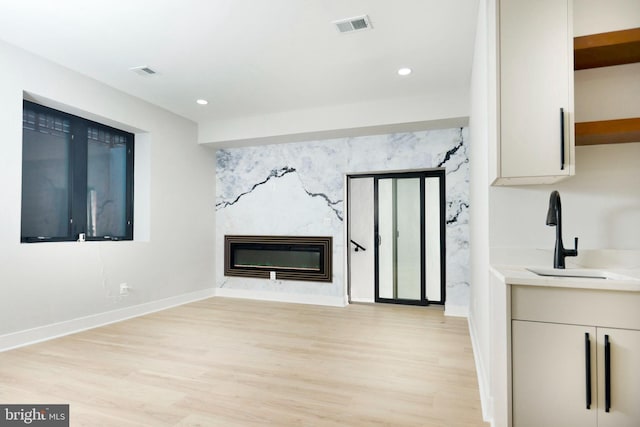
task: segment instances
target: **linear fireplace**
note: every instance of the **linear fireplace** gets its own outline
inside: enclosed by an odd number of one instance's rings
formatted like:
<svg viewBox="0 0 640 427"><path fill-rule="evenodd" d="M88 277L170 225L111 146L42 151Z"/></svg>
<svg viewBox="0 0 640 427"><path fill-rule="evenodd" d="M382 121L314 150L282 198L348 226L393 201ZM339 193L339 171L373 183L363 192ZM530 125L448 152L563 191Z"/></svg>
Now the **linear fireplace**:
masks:
<svg viewBox="0 0 640 427"><path fill-rule="evenodd" d="M224 262L224 276L234 276L264 278L271 278L271 272L275 272L276 279L332 282L332 237L286 236L263 236L225 235Z"/></svg>

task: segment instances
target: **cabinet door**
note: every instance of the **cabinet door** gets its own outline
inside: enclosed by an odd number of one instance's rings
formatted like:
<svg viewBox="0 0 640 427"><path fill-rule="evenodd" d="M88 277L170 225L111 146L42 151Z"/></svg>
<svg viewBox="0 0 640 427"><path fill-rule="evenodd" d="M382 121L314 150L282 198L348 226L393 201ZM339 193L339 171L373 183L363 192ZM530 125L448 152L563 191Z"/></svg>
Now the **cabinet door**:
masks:
<svg viewBox="0 0 640 427"><path fill-rule="evenodd" d="M505 183L512 179L514 183L540 183L551 182L573 174L573 45L571 0L501 0L499 13L500 97L500 177L506 178Z"/></svg>
<svg viewBox="0 0 640 427"><path fill-rule="evenodd" d="M597 355L598 361L598 427L635 427L640 426L640 331L598 328L598 351ZM610 390L607 394L607 380L610 386ZM609 357L606 356L608 342ZM609 366L609 373L607 369L607 361Z"/></svg>
<svg viewBox="0 0 640 427"><path fill-rule="evenodd" d="M596 329L591 327L513 320L512 325L512 379L513 427L595 427L597 422L595 387L595 361ZM589 390L593 400L588 410L587 405L588 393L587 354L590 359L589 374L591 386Z"/></svg>

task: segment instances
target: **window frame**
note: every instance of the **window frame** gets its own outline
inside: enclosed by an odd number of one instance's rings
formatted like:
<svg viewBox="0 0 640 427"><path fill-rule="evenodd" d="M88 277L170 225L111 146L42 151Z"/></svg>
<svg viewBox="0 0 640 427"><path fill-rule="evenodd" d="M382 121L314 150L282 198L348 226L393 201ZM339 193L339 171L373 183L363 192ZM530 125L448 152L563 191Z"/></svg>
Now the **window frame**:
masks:
<svg viewBox="0 0 640 427"><path fill-rule="evenodd" d="M24 99L23 104L22 147L22 156L21 219L20 239L21 243L56 242L80 241L80 235L84 233L84 241L133 241L134 219L133 215L134 203L134 147L135 137L133 133L46 106ZM25 191L24 180L24 118L26 110L31 110L39 114L43 113L57 117L70 122L70 142L68 157L69 161L68 174L68 206L67 231L65 236L25 236L23 229L23 215ZM99 236L87 236L88 222L87 218L88 158L88 131L89 127L126 137L125 194L125 234L120 236L103 235Z"/></svg>

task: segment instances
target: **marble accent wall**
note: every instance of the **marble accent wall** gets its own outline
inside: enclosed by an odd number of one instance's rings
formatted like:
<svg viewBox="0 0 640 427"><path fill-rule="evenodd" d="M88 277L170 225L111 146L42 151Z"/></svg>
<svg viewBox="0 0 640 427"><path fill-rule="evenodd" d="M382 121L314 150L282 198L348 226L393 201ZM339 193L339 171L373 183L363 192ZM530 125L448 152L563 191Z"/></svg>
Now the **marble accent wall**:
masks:
<svg viewBox="0 0 640 427"><path fill-rule="evenodd" d="M216 170L216 288L288 294L304 294L306 299L329 297L343 298L346 293L345 288L344 267L345 175L367 172L396 171L444 167L446 171L447 306L467 307L469 290L469 183L468 128L449 129L348 138L218 150ZM223 243L225 234L300 235L333 236L333 283L323 283L230 277L223 276Z"/></svg>

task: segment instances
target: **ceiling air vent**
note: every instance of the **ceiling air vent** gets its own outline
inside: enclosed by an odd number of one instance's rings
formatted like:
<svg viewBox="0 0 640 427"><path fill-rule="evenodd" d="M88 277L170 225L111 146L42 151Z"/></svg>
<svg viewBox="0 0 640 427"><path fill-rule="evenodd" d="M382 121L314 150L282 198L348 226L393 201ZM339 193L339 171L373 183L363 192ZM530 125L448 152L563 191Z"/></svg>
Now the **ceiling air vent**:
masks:
<svg viewBox="0 0 640 427"><path fill-rule="evenodd" d="M147 66L137 66L139 67L134 67L129 69L137 74L144 76L150 76L156 74L156 71Z"/></svg>
<svg viewBox="0 0 640 427"><path fill-rule="evenodd" d="M333 23L337 28L339 32L344 33L370 29L372 28L372 26L368 16L366 15L345 19L334 21Z"/></svg>

